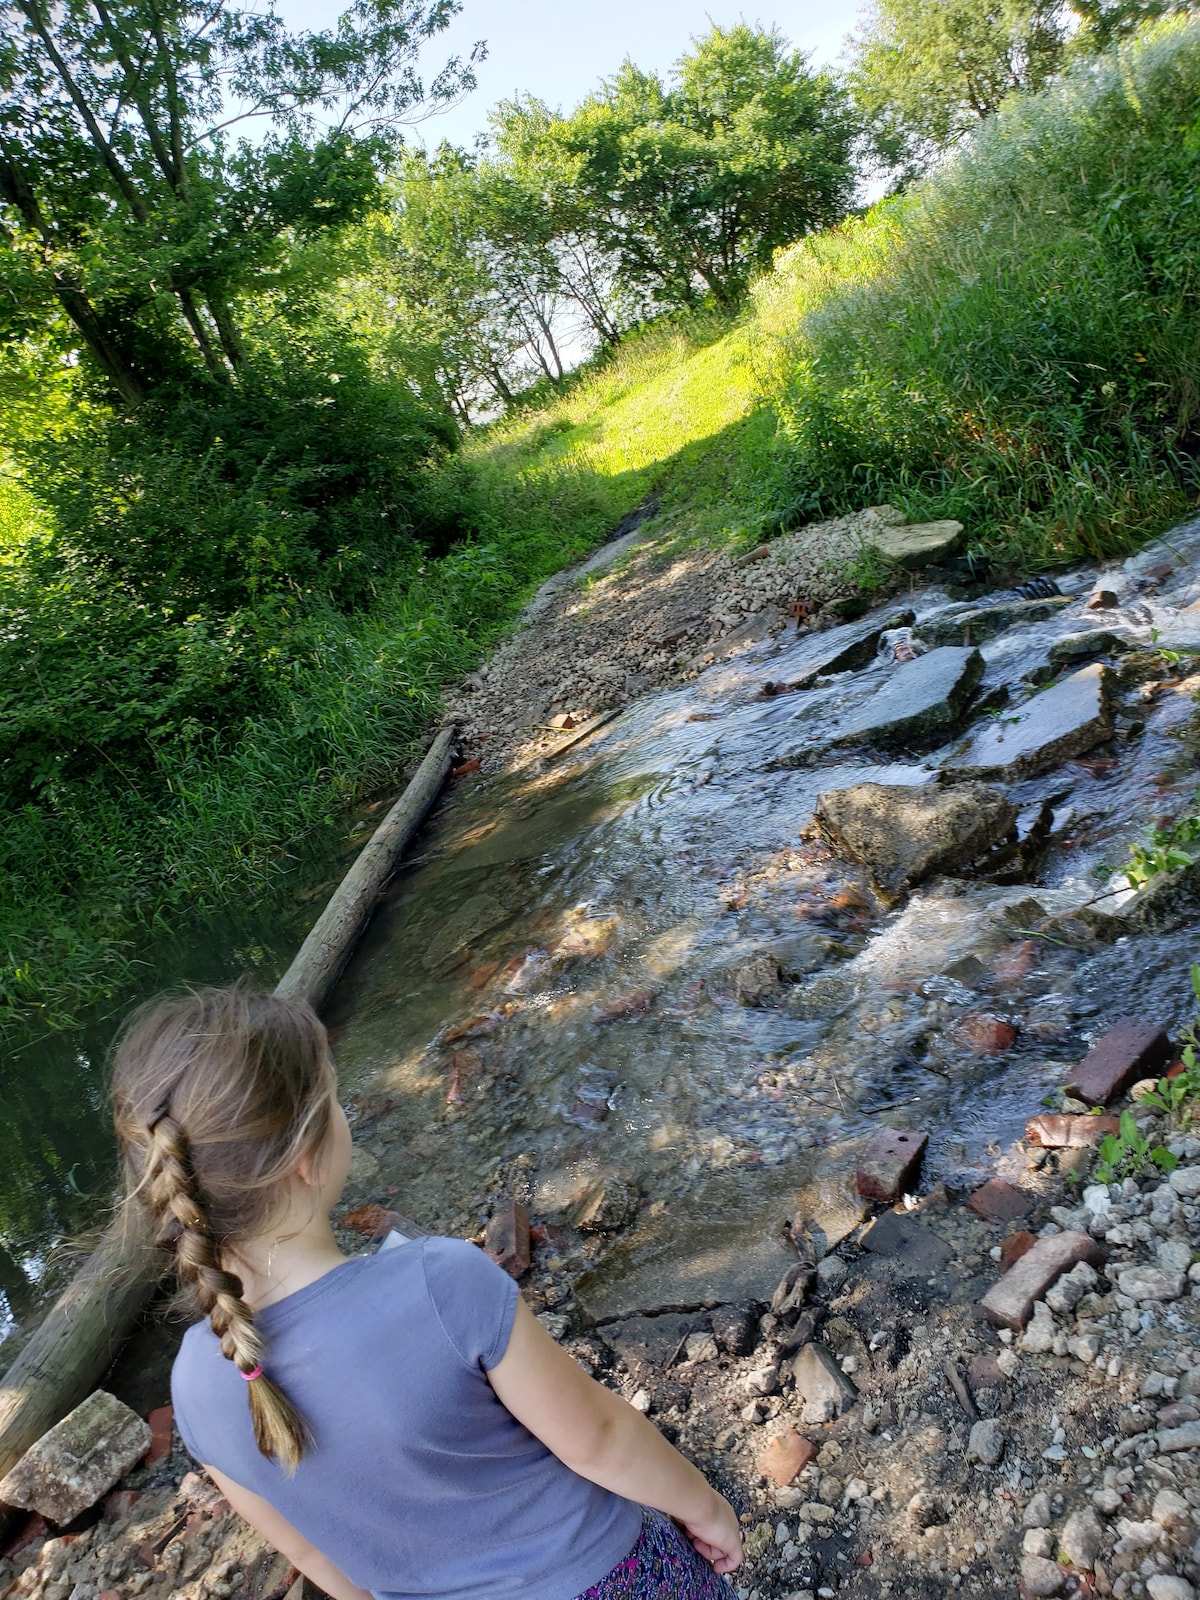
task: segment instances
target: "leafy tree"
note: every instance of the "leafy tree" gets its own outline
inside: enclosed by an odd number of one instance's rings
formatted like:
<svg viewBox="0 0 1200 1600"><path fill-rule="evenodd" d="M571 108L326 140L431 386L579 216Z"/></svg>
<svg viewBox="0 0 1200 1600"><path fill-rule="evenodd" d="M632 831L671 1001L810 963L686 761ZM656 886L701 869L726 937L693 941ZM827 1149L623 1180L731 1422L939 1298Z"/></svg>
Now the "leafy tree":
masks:
<svg viewBox="0 0 1200 1600"><path fill-rule="evenodd" d="M627 60L616 76L567 118L547 119L539 137L542 169L554 168L582 232L615 267L618 285L636 298L649 296L660 305L691 304L707 290L722 307L735 304L753 271L767 266L776 247L841 219L853 195L853 129L844 94L827 74L810 72L802 55L788 49L780 34L739 25L728 29L715 27L678 61L670 85Z"/></svg>
<svg viewBox="0 0 1200 1600"><path fill-rule="evenodd" d="M415 71L416 52L458 9L457 0L358 0L329 31L290 31L271 10L192 0L0 0L0 289L0 339L27 339L58 316L65 338L81 347L123 405L136 408L159 386L188 377L198 364L213 382L228 383L244 364L246 349L235 306L280 267L288 237L304 238L361 214L378 194L376 169L399 125L423 100L436 105L472 84L471 63L453 58L426 90ZM233 131L253 120L267 131L253 144Z"/></svg>
<svg viewBox="0 0 1200 1600"><path fill-rule="evenodd" d="M863 31L852 42L851 89L878 158L902 176L922 170L942 152L955 145L1014 92L1036 92L1061 71L1069 58L1096 52L1152 18L1187 7L1172 0L962 0L876 0Z"/></svg>

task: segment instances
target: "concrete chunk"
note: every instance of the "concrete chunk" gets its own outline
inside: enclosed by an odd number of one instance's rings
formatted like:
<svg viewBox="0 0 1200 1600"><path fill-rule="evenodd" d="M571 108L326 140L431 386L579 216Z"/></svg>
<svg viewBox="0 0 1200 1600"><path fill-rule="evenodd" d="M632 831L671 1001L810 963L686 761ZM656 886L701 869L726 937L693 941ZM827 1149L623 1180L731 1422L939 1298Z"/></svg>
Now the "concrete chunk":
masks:
<svg viewBox="0 0 1200 1600"><path fill-rule="evenodd" d="M1089 1148L1097 1146L1106 1135L1119 1133L1119 1117L1066 1114L1048 1114L1031 1117L1026 1124L1026 1142L1033 1147L1057 1149Z"/></svg>
<svg viewBox="0 0 1200 1600"><path fill-rule="evenodd" d="M886 526L871 534L871 542L890 559L907 569L916 569L953 555L961 544L965 530L961 523L953 520L944 520L922 524Z"/></svg>
<svg viewBox="0 0 1200 1600"><path fill-rule="evenodd" d="M948 647L934 650L898 668L886 684L844 722L834 743L893 743L930 734L958 723L983 673L984 663L978 649Z"/></svg>
<svg viewBox="0 0 1200 1600"><path fill-rule="evenodd" d="M1130 1018L1120 1020L1099 1039L1071 1075L1066 1086L1068 1095L1094 1105L1105 1105L1138 1079L1153 1075L1170 1061L1170 1043L1162 1028Z"/></svg>
<svg viewBox="0 0 1200 1600"><path fill-rule="evenodd" d="M1034 1305L1061 1275L1083 1260L1099 1268L1106 1259L1106 1251L1086 1234L1075 1232L1064 1232L1039 1239L984 1296L980 1306L993 1326L1008 1328L1016 1332L1023 1330L1032 1315Z"/></svg>
<svg viewBox="0 0 1200 1600"><path fill-rule="evenodd" d="M1093 747L1113 733L1110 700L1113 672L1101 664L1093 664L1075 673L1058 684L1033 697L1012 716L1004 716L975 734L967 748L947 765L946 772L951 777L1014 781L1038 774Z"/></svg>
<svg viewBox="0 0 1200 1600"><path fill-rule="evenodd" d="M858 624L845 624L831 631L824 639L824 647L819 658L788 685L794 689L807 689L820 677L862 668L869 665L875 660L878 644L883 633L889 629L911 625L915 619L915 613L910 609Z"/></svg>
<svg viewBox="0 0 1200 1600"><path fill-rule="evenodd" d="M50 1522L62 1527L97 1503L148 1451L153 1437L148 1423L109 1393L97 1390L30 1448L0 1484L0 1502L38 1512Z"/></svg>
<svg viewBox="0 0 1200 1600"><path fill-rule="evenodd" d="M859 1159L856 1181L858 1193L865 1198L887 1204L894 1204L904 1192L912 1192L928 1140L928 1134L886 1128L874 1135Z"/></svg>
<svg viewBox="0 0 1200 1600"><path fill-rule="evenodd" d="M867 864L880 890L891 899L932 875L968 866L1010 833L1016 821L1017 808L1003 793L982 784L969 783L955 787L886 785L866 783L820 794L815 813L818 823L851 858Z"/></svg>
<svg viewBox="0 0 1200 1600"><path fill-rule="evenodd" d="M855 1386L842 1371L831 1352L824 1345L814 1342L803 1347L793 1364L795 1394L803 1401L801 1420L806 1425L823 1424L846 1412L856 1403L858 1396Z"/></svg>

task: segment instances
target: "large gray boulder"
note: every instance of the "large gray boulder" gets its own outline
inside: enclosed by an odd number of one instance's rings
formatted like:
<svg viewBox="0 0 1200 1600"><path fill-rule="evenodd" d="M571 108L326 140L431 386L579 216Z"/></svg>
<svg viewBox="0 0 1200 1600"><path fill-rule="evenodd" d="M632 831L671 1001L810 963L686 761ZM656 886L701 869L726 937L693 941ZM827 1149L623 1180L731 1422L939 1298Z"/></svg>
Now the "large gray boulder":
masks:
<svg viewBox="0 0 1200 1600"><path fill-rule="evenodd" d="M956 871L977 861L987 850L1009 836L1016 822L1017 807L1002 793L983 784L970 782L954 786L907 787L865 783L819 795L815 817L826 835L849 857L867 866L881 893L891 901L933 874Z"/></svg>
<svg viewBox="0 0 1200 1600"><path fill-rule="evenodd" d="M862 743L891 744L924 737L951 726L960 720L985 670L981 652L973 648L938 648L898 668L875 694L843 723L834 742L838 744Z"/></svg>

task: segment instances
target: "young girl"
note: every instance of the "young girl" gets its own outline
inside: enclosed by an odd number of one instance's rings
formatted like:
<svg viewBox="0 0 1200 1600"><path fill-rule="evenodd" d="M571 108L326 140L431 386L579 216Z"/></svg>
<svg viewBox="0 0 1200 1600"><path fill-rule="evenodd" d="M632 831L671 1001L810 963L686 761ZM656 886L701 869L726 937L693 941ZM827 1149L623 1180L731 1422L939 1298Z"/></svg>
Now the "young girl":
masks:
<svg viewBox="0 0 1200 1600"><path fill-rule="evenodd" d="M124 1029L114 1063L113 1099L132 1192L145 1204L209 1320L189 1328L172 1372L175 1420L185 1444L245 1519L333 1600L584 1600L711 1600L732 1595L724 1577L742 1561L739 1525L733 1510L643 1417L584 1373L549 1337L520 1299L514 1282L477 1248L461 1241L428 1237L368 1258L344 1258L328 1221L350 1170L351 1144L324 1029L310 1008L240 987L197 991L141 1009Z"/></svg>

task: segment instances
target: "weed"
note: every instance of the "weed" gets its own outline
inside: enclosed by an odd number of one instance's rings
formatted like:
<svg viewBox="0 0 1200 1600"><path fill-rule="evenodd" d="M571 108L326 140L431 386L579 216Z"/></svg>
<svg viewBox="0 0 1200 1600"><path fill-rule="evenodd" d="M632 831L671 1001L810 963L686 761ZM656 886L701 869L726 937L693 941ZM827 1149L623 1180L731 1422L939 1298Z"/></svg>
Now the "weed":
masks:
<svg viewBox="0 0 1200 1600"><path fill-rule="evenodd" d="M1094 1174L1096 1182L1107 1185L1134 1176L1154 1167L1165 1173L1172 1172L1179 1158L1162 1146L1151 1147L1149 1138L1140 1131L1132 1113L1127 1110L1121 1113L1119 1134L1106 1134L1099 1146L1099 1158Z"/></svg>
<svg viewBox="0 0 1200 1600"><path fill-rule="evenodd" d="M1146 844L1133 844L1128 860L1121 869L1131 888L1139 889L1161 875L1192 865L1200 852L1193 848L1200 839L1200 790L1197 790L1192 802L1194 809L1167 828L1153 828Z"/></svg>

